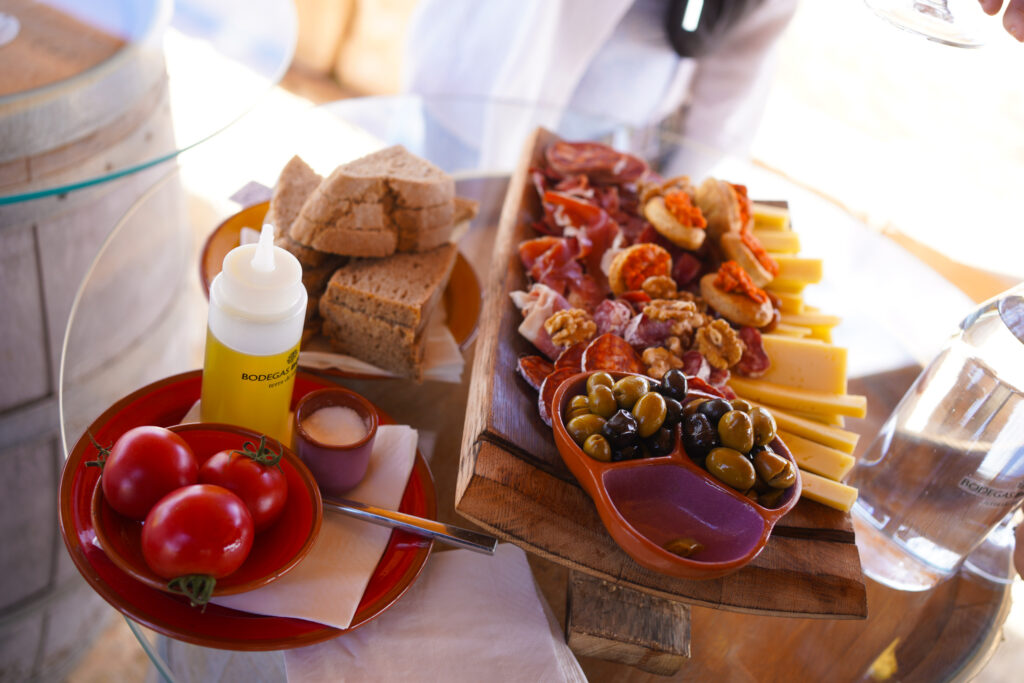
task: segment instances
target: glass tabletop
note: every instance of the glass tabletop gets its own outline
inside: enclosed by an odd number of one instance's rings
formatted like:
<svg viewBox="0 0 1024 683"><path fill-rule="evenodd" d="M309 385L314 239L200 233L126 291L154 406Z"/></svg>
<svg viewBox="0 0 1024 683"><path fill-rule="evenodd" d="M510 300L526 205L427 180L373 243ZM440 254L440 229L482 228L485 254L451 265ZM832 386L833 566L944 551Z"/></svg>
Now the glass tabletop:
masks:
<svg viewBox="0 0 1024 683"><path fill-rule="evenodd" d="M100 0L84 3L71 0L10 0L0 10L0 204L25 201L109 181L164 161L216 134L249 110L279 81L292 60L297 32L295 9L287 0Z"/></svg>
<svg viewBox="0 0 1024 683"><path fill-rule="evenodd" d="M246 204L265 198L286 160L298 153L320 173L389 144L402 144L456 176L458 194L481 201L480 213L459 245L486 290L491 251L509 174L517 162L525 136L539 124L572 139L598 139L642 155L665 176L687 171L698 177L708 173L745 182L754 198L787 198L806 255L824 258L826 277L811 296L820 308L844 316L834 341L850 349L851 378L901 367L928 359L972 305L956 288L897 246L824 199L751 162L715 152L655 128L635 129L604 117L567 113L537 105L456 98L385 97L347 100L309 109L269 134L234 128L180 158L115 226L80 287L66 331L60 375L60 417L65 454L94 419L119 398L157 379L201 366L207 307L198 275L200 245L220 221ZM435 439L431 464L437 486L440 518L455 522L454 491L471 364L467 363L461 384L425 383L396 390L396 381L344 380L345 385L367 396L400 421L423 430ZM245 671L279 675L284 672L281 652L253 656L221 652L166 639L132 622L132 628L161 674L197 680L228 658Z"/></svg>

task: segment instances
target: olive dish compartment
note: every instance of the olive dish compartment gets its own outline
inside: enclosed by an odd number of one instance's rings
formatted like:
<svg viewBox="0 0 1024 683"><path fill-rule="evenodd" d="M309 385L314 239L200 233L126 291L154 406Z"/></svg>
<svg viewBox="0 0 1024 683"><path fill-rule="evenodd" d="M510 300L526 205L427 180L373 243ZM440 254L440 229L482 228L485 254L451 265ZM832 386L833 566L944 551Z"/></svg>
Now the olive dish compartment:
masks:
<svg viewBox="0 0 1024 683"><path fill-rule="evenodd" d="M551 417L556 445L564 462L594 502L603 524L615 542L638 563L654 571L684 579L714 579L736 571L754 559L765 546L774 526L798 501L802 488L799 470L789 450L777 436L769 445L774 451L792 462L797 475L795 484L786 489L776 508L766 508L722 483L689 458L682 443L680 424L673 425L674 447L668 455L615 462L603 462L589 457L572 438L566 428L564 417L569 402L574 396L586 393L586 380L593 372L582 372L563 381L555 392ZM664 544L682 537L693 538L704 546L688 558L664 549ZM687 397L715 398L703 392L691 389ZM616 381L634 373L607 371Z"/></svg>

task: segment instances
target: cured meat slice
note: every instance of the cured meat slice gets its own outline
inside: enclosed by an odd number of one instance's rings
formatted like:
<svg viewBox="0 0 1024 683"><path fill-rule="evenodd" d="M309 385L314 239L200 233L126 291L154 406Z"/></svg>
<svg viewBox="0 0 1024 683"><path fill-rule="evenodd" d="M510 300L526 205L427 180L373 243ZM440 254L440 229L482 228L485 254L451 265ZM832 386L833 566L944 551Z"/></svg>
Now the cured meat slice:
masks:
<svg viewBox="0 0 1024 683"><path fill-rule="evenodd" d="M688 377L688 386L690 390L695 390L706 393L719 398L726 398L731 399L736 397L734 392L728 387L719 387L713 386L701 378L693 377ZM731 396L726 396L725 388Z"/></svg>
<svg viewBox="0 0 1024 683"><path fill-rule="evenodd" d="M620 301L609 299L604 299L591 315L597 327L597 335L609 333L624 336L625 328L632 318L634 314L633 310L626 304Z"/></svg>
<svg viewBox="0 0 1024 683"><path fill-rule="evenodd" d="M614 334L603 334L592 341L583 353L583 367L585 371L604 370L620 371L643 374L646 370L640 356L626 340Z"/></svg>
<svg viewBox="0 0 1024 683"><path fill-rule="evenodd" d="M510 293L513 302L522 311L524 318L518 329L519 333L530 342L542 353L552 360L558 357L560 350L552 341L550 335L544 327L544 323L553 313L570 307L568 302L562 295L543 284L535 283L528 292L517 291Z"/></svg>
<svg viewBox="0 0 1024 683"><path fill-rule="evenodd" d="M594 183L626 183L635 182L648 172L648 164L636 156L618 151L605 144L593 142L578 142L558 141L548 146L545 151L545 158L551 169L563 176L583 173Z"/></svg>
<svg viewBox="0 0 1024 683"><path fill-rule="evenodd" d="M558 357L553 369L567 368L572 369L577 373L582 371L582 359L583 353L590 342L580 342L566 348Z"/></svg>
<svg viewBox="0 0 1024 683"><path fill-rule="evenodd" d="M538 355L520 356L517 365L517 369L521 377L534 389L539 391L544 380L554 369L553 364L547 359Z"/></svg>
<svg viewBox="0 0 1024 683"><path fill-rule="evenodd" d="M552 415L554 395L558 387L561 383L577 374L579 371L568 368L558 368L548 375L543 381L540 388L538 398L538 408L541 419L548 427L552 426Z"/></svg>
<svg viewBox="0 0 1024 683"><path fill-rule="evenodd" d="M702 264L700 260L692 254L687 252L684 252L677 256L674 262L672 270L672 277L680 289L684 289L696 281L702 270Z"/></svg>
<svg viewBox="0 0 1024 683"><path fill-rule="evenodd" d="M744 326L739 329L739 337L744 343L744 350L739 362L734 367L739 374L749 377L760 377L770 368L771 362L764 348L760 332L755 328Z"/></svg>
<svg viewBox="0 0 1024 683"><path fill-rule="evenodd" d="M668 321L656 321L641 313L633 317L627 326L623 338L642 354L642 350L652 346L662 346L671 333L672 322Z"/></svg>
<svg viewBox="0 0 1024 683"><path fill-rule="evenodd" d="M699 351L691 350L683 353L681 357L683 364L683 371L687 376L699 378L703 381L707 381L710 375L711 369L710 363L706 359Z"/></svg>

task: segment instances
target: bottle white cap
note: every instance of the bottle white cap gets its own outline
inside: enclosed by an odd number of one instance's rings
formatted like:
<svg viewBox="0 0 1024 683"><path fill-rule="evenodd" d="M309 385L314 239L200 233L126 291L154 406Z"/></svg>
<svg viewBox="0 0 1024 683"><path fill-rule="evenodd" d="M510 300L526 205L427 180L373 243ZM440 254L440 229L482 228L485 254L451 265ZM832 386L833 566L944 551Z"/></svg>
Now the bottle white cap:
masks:
<svg viewBox="0 0 1024 683"><path fill-rule="evenodd" d="M273 244L274 230L272 225L264 223L258 243L235 247L224 258L222 269L211 285L211 301L229 313L256 321L270 321L294 314L296 308L306 306L306 293L302 283L302 268L295 255Z"/></svg>

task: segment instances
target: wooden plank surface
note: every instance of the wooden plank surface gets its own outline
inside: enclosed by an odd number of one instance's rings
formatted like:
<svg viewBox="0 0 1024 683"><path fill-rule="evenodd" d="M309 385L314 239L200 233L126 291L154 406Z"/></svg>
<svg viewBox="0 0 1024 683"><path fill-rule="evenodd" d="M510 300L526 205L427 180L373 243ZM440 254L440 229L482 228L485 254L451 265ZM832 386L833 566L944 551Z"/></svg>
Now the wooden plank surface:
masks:
<svg viewBox="0 0 1024 683"><path fill-rule="evenodd" d="M576 572L569 572L566 635L568 646L579 656L586 656L624 663L655 674L670 675L679 670L689 657L690 630L689 625L689 609L686 605L663 600Z"/></svg>
<svg viewBox="0 0 1024 683"><path fill-rule="evenodd" d="M725 578L707 581L692 581L667 577L639 566L609 538L592 503L561 461L550 432L536 413L537 394L514 371L519 356L537 352L516 330L521 316L509 299L509 292L526 287L526 278L518 257L518 243L533 235L529 224L538 211L538 202L526 170L539 162L543 148L556 138L542 129L526 148L516 173L512 175L499 223L473 367L456 495L456 511L496 534L546 558L593 576L668 599L746 612L830 618L863 618L866 613L865 589L849 516L805 500L782 520L765 550L747 567Z"/></svg>

